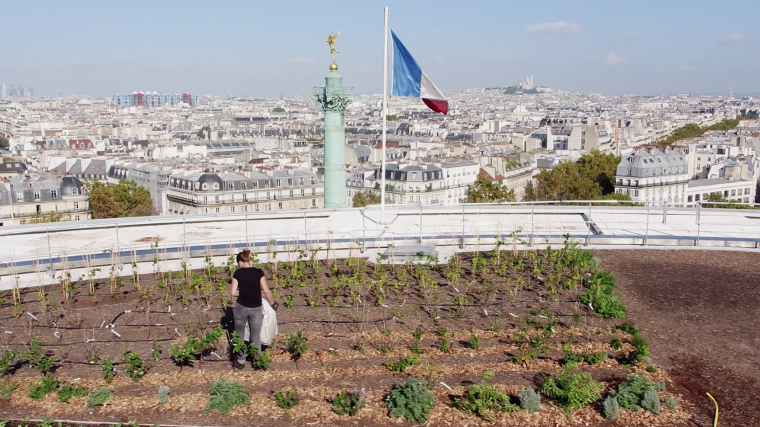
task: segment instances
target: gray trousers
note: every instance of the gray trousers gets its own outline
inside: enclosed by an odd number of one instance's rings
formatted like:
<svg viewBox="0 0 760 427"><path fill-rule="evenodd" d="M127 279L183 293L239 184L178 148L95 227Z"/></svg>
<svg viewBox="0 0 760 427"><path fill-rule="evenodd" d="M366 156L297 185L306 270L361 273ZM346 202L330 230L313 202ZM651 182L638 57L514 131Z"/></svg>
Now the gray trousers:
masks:
<svg viewBox="0 0 760 427"><path fill-rule="evenodd" d="M249 308L236 303L233 309L233 313L235 324L235 330L241 339L244 337L246 324L250 327L251 342L261 351L261 341L260 337L263 321L263 307ZM244 364L246 360L246 356L245 353L239 353L237 356L238 363Z"/></svg>

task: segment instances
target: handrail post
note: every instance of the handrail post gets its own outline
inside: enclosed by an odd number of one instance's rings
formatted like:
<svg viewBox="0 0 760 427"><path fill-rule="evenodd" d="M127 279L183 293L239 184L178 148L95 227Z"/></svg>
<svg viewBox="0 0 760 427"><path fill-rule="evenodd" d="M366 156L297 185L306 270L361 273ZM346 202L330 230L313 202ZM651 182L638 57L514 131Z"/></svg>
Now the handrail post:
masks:
<svg viewBox="0 0 760 427"><path fill-rule="evenodd" d="M530 221L531 229L530 227L529 246L533 248L534 240L534 220L535 222L534 215L534 211L535 203L531 203L531 223Z"/></svg>
<svg viewBox="0 0 760 427"><path fill-rule="evenodd" d="M465 242L465 208L466 204L462 203L462 231L461 244L460 248L464 250Z"/></svg>
<svg viewBox="0 0 760 427"><path fill-rule="evenodd" d="M589 245L591 229L592 222L591 219L591 202L589 202L588 208L588 215L586 221L587 231L587 235L585 243L585 247Z"/></svg>
<svg viewBox="0 0 760 427"><path fill-rule="evenodd" d="M647 204L646 227L645 235L643 245L646 246L648 245L648 235L649 227L650 209L651 205L649 201Z"/></svg>
<svg viewBox="0 0 760 427"><path fill-rule="evenodd" d="M665 224L667 223L667 209L668 203L667 201L663 201L663 218L662 223Z"/></svg>

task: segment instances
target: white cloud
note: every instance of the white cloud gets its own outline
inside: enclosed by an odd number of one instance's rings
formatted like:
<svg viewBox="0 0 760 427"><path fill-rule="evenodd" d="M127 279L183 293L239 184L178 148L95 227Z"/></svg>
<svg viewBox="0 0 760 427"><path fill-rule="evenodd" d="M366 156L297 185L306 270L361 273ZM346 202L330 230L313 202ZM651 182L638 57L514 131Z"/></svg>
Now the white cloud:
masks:
<svg viewBox="0 0 760 427"><path fill-rule="evenodd" d="M736 32L738 33L733 33L721 39L720 42L724 44L734 44L743 43L747 41L747 36L744 34L740 33Z"/></svg>
<svg viewBox="0 0 760 427"><path fill-rule="evenodd" d="M537 24L526 28L525 32L529 34L538 35L548 34L559 35L578 34L582 32L582 27L577 24L561 21L563 22L545 23Z"/></svg>
<svg viewBox="0 0 760 427"><path fill-rule="evenodd" d="M315 60L312 57L308 56L295 56L297 57L290 58L287 62L287 64L292 65L311 65L315 64Z"/></svg>
<svg viewBox="0 0 760 427"><path fill-rule="evenodd" d="M626 58L619 55L613 52L608 54L607 54L604 59L604 63L608 65L618 65L627 62Z"/></svg>

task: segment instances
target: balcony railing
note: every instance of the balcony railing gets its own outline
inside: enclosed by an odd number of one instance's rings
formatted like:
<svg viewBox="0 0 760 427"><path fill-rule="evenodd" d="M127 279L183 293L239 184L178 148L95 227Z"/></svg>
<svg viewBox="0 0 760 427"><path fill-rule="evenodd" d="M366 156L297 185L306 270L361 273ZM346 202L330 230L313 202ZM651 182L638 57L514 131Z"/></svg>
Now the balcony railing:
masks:
<svg viewBox="0 0 760 427"><path fill-rule="evenodd" d="M628 183L630 184L625 184L619 183L615 185L619 187L641 188L673 185L684 184L688 184L689 180L687 179L685 180L672 181L664 182L642 183L634 184Z"/></svg>

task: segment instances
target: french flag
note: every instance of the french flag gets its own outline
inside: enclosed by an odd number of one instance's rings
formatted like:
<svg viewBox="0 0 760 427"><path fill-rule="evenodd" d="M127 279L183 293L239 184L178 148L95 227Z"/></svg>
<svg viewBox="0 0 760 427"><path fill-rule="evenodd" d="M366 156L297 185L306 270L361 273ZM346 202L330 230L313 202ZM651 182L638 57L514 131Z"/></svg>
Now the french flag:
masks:
<svg viewBox="0 0 760 427"><path fill-rule="evenodd" d="M448 101L442 93L425 74L412 56L393 31L391 31L393 46L393 75L392 80L393 84L392 95L395 96L416 97L421 98L424 103L432 110L446 115L448 111Z"/></svg>

